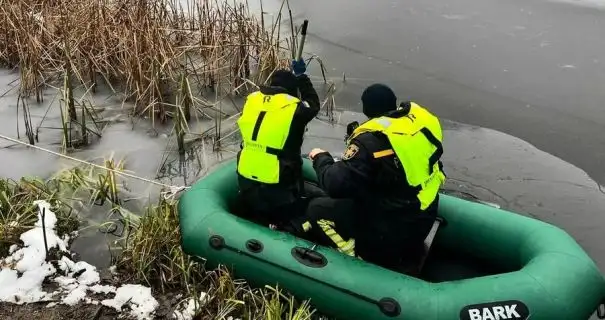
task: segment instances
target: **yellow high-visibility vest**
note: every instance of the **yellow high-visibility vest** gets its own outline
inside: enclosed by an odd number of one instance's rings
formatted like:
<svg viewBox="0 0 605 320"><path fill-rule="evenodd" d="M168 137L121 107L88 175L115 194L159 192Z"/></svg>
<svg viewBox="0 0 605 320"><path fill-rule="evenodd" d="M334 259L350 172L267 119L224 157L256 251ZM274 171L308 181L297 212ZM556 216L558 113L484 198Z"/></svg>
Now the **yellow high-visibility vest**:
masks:
<svg viewBox="0 0 605 320"><path fill-rule="evenodd" d="M266 95L257 90L248 96L241 115L237 122L242 138L242 150L240 154L237 166L238 173L246 178L268 184L277 184L280 179L280 162L279 158L288 137L299 99L287 94Z"/></svg>
<svg viewBox="0 0 605 320"><path fill-rule="evenodd" d="M372 155L376 158L393 155L398 158L410 186L419 189L417 196L421 205L420 209L425 210L436 198L439 190L446 178L441 169L440 158L443 152L442 141L443 137L440 123L437 117L421 106L412 102L410 110L408 114L399 118L393 118L384 116L369 120L355 129L348 141L349 142L361 133L377 131L385 134L388 138L392 148L376 152Z"/></svg>

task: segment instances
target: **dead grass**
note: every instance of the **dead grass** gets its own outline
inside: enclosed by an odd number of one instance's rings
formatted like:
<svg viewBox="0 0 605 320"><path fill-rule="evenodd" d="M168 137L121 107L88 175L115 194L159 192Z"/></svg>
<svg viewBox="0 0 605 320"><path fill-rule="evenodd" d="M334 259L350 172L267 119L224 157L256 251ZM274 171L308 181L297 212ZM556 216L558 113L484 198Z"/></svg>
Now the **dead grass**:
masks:
<svg viewBox="0 0 605 320"><path fill-rule="evenodd" d="M58 180L53 180L45 181L35 178L23 178L18 181L7 179L0 179L0 257L6 256L10 246L19 242L19 236L24 232L34 227L34 223L37 221L39 208L34 203L35 200L45 200L50 203L57 217L57 233L61 236L68 234L77 229L79 223L77 217L69 203L65 199L60 191L65 189Z"/></svg>
<svg viewBox="0 0 605 320"><path fill-rule="evenodd" d="M210 117L209 109L218 114L215 128L220 131L222 111L216 104L226 96L244 94L264 83L275 69L289 64L296 36L280 38L281 12L271 28L267 28L252 15L246 5L215 1L192 1L185 4L186 10L175 0L0 0L0 62L10 68L18 68L20 75L19 96L23 99L34 98L41 103L43 90L57 82L61 86L63 130L67 135L72 125L86 122L86 108L81 106L80 120L72 92L81 85L85 92L93 92L104 86L134 105L135 114L165 121L170 115L176 118L175 130L181 141L192 113ZM149 285L157 292L181 291L188 297L199 297L200 292L206 292L208 299L198 313L201 319L221 319L233 316L248 319L309 319L313 312L307 303L300 304L291 297L273 288L252 289L243 281L236 280L224 269L208 271L181 251L176 200L162 198L137 218L121 207L119 184L114 174L91 169L77 168L58 173L52 180L59 184L61 192L69 189L70 197L84 190L90 194L89 203L110 201L113 212L121 212L126 232L120 244L122 250L117 261L120 268L134 282ZM22 204L23 208L15 208L12 215L19 215L35 196L19 200L15 198L20 192L7 183L8 202ZM0 226L15 235L20 234L8 228L10 219L2 218ZM110 161L105 166L121 169L123 164ZM70 147L72 139L65 135L64 146ZM82 124L82 134L88 130Z"/></svg>
<svg viewBox="0 0 605 320"><path fill-rule="evenodd" d="M202 97L206 89L222 95L244 92L249 82L262 83L275 68L287 65L289 58L288 39L280 39L273 29L266 29L252 15L246 5L214 1L190 1L184 9L176 0L0 0L0 62L9 67L18 67L21 73L20 94L24 97L34 97L41 102L43 87L55 80L62 80L67 73L79 84L94 91L100 84L110 87L114 92L123 94L124 100L134 103L136 114L147 114L165 121L167 108L174 105L173 95L183 82L183 74L189 82L192 92L199 98L191 102L201 108L211 107L212 103Z"/></svg>
<svg viewBox="0 0 605 320"><path fill-rule="evenodd" d="M36 177L22 178L18 181L7 179L0 179L0 257L5 255L9 246L18 243L20 234L32 228L38 217L38 207L34 204L34 200L45 200L50 203L53 211L57 217L57 231L60 236L75 231L79 225L78 215L74 208L76 204L85 206L102 205L106 202L110 203L110 214L116 212L132 221L136 221L136 217L120 206L121 202L119 181L115 172L111 171L124 172L124 161L114 161L113 157L103 160L103 166L110 170L105 170L100 168L79 166L65 169L58 172L48 179L44 180Z"/></svg>
<svg viewBox="0 0 605 320"><path fill-rule="evenodd" d="M131 232L124 239L122 252L117 258L118 269L128 276L125 281L140 283L150 286L159 292L164 293L179 290L187 298L181 302L186 304L191 298L196 300L196 314L202 319L226 319L230 316L245 319L291 319L295 320L310 319L314 312L307 301L300 303L291 296L274 287L252 288L243 280L234 279L226 268L208 271L198 262L184 254L180 246L180 234L177 207L178 201L162 198L157 204L150 207L137 223L129 224ZM203 291L205 299L198 299Z"/></svg>
<svg viewBox="0 0 605 320"><path fill-rule="evenodd" d="M226 319L230 316L245 319L310 319L315 314L308 301L299 302L289 295L274 287L252 288L243 280L235 279L226 268L206 271L201 263L184 254L180 246L180 232L177 208L178 200L171 197L161 197L137 217L122 207L123 180L114 172L98 168L81 166L60 171L45 182L38 179L24 179L20 181L0 180L0 204L2 213L0 217L1 245L3 255L10 245L17 243L19 234L30 228L36 220L38 210L33 205L34 200L45 199L52 204L59 220L58 229L60 234L71 232L77 228L77 216L70 205L77 202L87 205L110 203L112 213L120 213L125 232L117 245L119 252L115 259L122 278L121 283L136 283L150 286L156 297L181 293L185 297L169 308L181 307L192 298L199 300L196 312L199 319ZM125 162L108 158L103 161L104 167L120 172L124 172ZM204 292L204 299L198 299Z"/></svg>

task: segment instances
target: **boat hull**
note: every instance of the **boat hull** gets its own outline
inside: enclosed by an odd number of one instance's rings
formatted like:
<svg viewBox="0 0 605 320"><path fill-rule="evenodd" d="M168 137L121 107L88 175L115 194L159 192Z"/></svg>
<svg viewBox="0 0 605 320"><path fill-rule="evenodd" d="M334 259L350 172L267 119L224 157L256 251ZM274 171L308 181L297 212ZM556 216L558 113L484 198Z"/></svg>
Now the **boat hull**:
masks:
<svg viewBox="0 0 605 320"><path fill-rule="evenodd" d="M179 204L180 227L183 251L189 255L205 260L208 267L215 267L219 264L229 267L239 276L258 286L278 284L300 298L307 299L322 312L346 319L455 319L475 320L500 319L522 319L541 320L564 319L588 319L605 296L605 280L595 264L574 239L561 229L547 223L504 210L442 194L440 198L439 215L448 222L438 232L434 243L451 250L479 257L501 266L510 272L452 281L433 283L385 269L325 247L317 246L310 252L314 244L285 233L271 230L229 213L229 204L235 200L237 193L237 182L235 162L231 160L198 182L182 195ZM305 159L304 176L312 181L316 178L310 162Z"/></svg>

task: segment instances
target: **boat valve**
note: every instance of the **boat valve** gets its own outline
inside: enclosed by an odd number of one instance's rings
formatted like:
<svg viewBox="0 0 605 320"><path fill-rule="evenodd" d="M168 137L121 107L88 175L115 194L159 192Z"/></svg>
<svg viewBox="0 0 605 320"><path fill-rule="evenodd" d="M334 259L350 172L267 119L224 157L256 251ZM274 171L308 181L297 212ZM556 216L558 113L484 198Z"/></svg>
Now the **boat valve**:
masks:
<svg viewBox="0 0 605 320"><path fill-rule="evenodd" d="M395 300L391 298L384 298L379 301L378 300L378 305L382 313L390 317L394 317L398 316L401 312L401 308L398 302Z"/></svg>
<svg viewBox="0 0 605 320"><path fill-rule="evenodd" d="M216 235L214 235L209 238L209 244L213 249L220 250L224 247L225 243L224 238L220 236Z"/></svg>
<svg viewBox="0 0 605 320"><path fill-rule="evenodd" d="M246 242L246 246L248 250L254 253L260 253L263 249L263 243L255 239L251 239Z"/></svg>
<svg viewBox="0 0 605 320"><path fill-rule="evenodd" d="M300 263L307 266L316 268L320 268L326 266L328 261L322 254L318 252L311 249L300 247L294 247L291 251L292 256Z"/></svg>

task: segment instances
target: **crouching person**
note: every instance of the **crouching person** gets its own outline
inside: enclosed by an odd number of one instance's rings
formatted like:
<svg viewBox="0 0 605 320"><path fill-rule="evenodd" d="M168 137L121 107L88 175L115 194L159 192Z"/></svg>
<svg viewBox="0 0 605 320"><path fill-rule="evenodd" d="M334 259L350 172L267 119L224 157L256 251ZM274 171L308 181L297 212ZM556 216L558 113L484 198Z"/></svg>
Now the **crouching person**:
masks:
<svg viewBox="0 0 605 320"><path fill-rule="evenodd" d="M410 259L415 259L424 251L424 241L437 217L438 201L438 192L445 180L440 159L442 152L442 131L438 118L416 103L406 102L397 107L396 97L391 89L384 85L376 84L367 88L362 95L363 111L369 120L357 127L348 139L348 145L341 161L336 162L328 152L315 148L309 155L318 177L319 185L330 197L311 200L306 216L293 221L293 232L317 243L334 247L346 254L356 256L386 268L397 270Z"/></svg>

